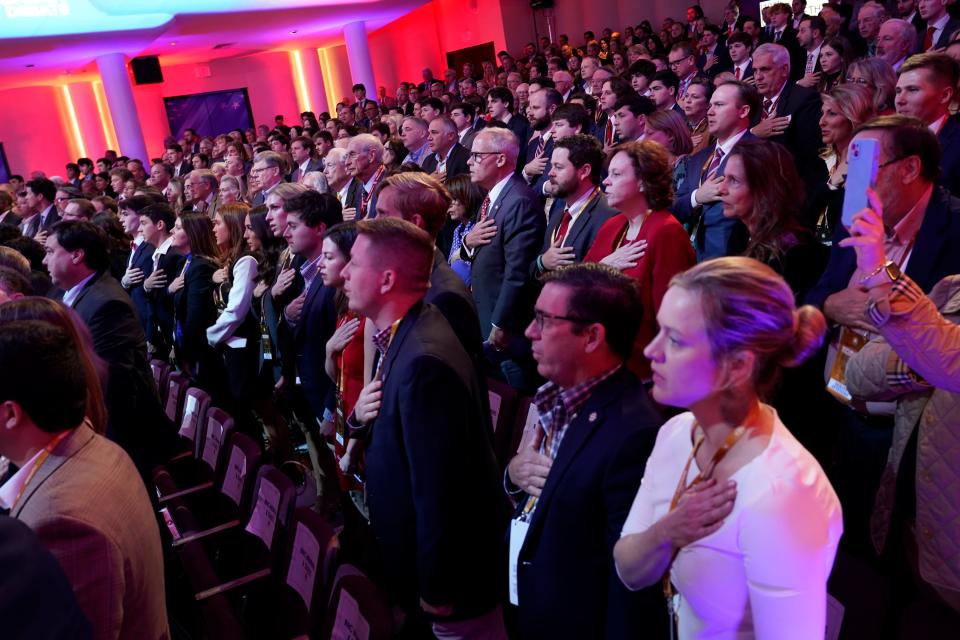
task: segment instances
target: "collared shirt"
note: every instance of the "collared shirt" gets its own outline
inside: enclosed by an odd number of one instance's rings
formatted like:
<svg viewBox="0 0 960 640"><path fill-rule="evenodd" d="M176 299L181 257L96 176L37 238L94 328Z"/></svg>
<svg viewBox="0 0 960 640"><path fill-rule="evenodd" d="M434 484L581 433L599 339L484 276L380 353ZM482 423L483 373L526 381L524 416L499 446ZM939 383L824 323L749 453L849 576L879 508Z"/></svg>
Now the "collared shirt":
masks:
<svg viewBox="0 0 960 640"><path fill-rule="evenodd" d="M65 292L62 302L66 305L72 307L75 301L86 284L97 275L96 272L90 274L78 283Z"/></svg>
<svg viewBox="0 0 960 640"><path fill-rule="evenodd" d="M51 212L55 209L55 205L49 205L44 211L40 213L40 227L42 228Z"/></svg>
<svg viewBox="0 0 960 640"><path fill-rule="evenodd" d="M298 166L299 172L299 178L301 181L307 172L307 169L311 160L312 159L308 157L303 163Z"/></svg>
<svg viewBox="0 0 960 640"><path fill-rule="evenodd" d="M567 234L584 211L587 205L596 192L597 188L595 188L588 191L577 200L565 208L569 211L571 217L568 226Z"/></svg>
<svg viewBox="0 0 960 640"><path fill-rule="evenodd" d="M368 196L372 194L376 186L378 178L382 176L384 172L382 164L371 176L363 185L364 191Z"/></svg>
<svg viewBox="0 0 960 640"><path fill-rule="evenodd" d="M422 147L410 153L406 161L413 162L418 165L422 165L422 160L426 157L429 150L429 146L426 142Z"/></svg>
<svg viewBox="0 0 960 640"><path fill-rule="evenodd" d="M946 121L948 114L945 114L930 124L928 127L935 135L939 135L940 132Z"/></svg>
<svg viewBox="0 0 960 640"><path fill-rule="evenodd" d="M350 184L350 180L348 180L343 188L339 190L336 194L337 199L343 204L347 203Z"/></svg>
<svg viewBox="0 0 960 640"><path fill-rule="evenodd" d="M494 185L488 193L488 197L490 201L490 206L488 210L488 214L492 214L493 206L511 178L513 174L510 174Z"/></svg>
<svg viewBox="0 0 960 640"><path fill-rule="evenodd" d="M391 340L393 332L393 324L391 324L374 335L372 339L374 345L380 353L381 357L385 356Z"/></svg>
<svg viewBox="0 0 960 640"><path fill-rule="evenodd" d="M740 68L740 79L744 78L747 72L747 67L752 63L752 58L749 57L740 64L734 64L734 72L735 74L735 69Z"/></svg>
<svg viewBox="0 0 960 640"><path fill-rule="evenodd" d="M933 46L937 46L935 45L942 35L947 23L951 17L946 12L941 18L934 23L928 24L928 28L931 27L935 28L932 39Z"/></svg>
<svg viewBox="0 0 960 640"><path fill-rule="evenodd" d="M12 509L17 498L22 492L29 478L34 465L45 449L40 449L37 453L0 487L0 508L9 510Z"/></svg>
<svg viewBox="0 0 960 640"><path fill-rule="evenodd" d="M127 265L127 269L131 269L133 261L136 252L139 247L144 241L143 237L138 233L134 238L131 244L131 250Z"/></svg>
<svg viewBox="0 0 960 640"><path fill-rule="evenodd" d="M787 86L787 82L785 82L771 99L770 112L775 117L776 112L777 104L781 95L783 91Z"/></svg>
<svg viewBox="0 0 960 640"><path fill-rule="evenodd" d="M437 161L437 166L436 171L441 172L445 172L446 164L449 160L449 158L455 145L451 145L445 155L441 158L440 153L435 153L433 154Z"/></svg>
<svg viewBox="0 0 960 640"><path fill-rule="evenodd" d="M577 413L589 399L596 387L616 373L623 365L618 364L610 369L573 387L563 388L552 382L548 382L539 388L533 400L539 415L539 423L544 432L545 436L541 442L539 452L552 460L556 459L561 443L571 424L577 418ZM536 508L536 502L530 512Z"/></svg>
<svg viewBox="0 0 960 640"><path fill-rule="evenodd" d="M154 252L152 256L153 266L154 270L158 269L158 264L161 257L165 255L171 249L173 237L169 237L160 244Z"/></svg>
<svg viewBox="0 0 960 640"><path fill-rule="evenodd" d="M463 144L464 140L467 135L473 131L473 127L471 123L471 125L461 131L458 132L459 140L460 143Z"/></svg>
<svg viewBox="0 0 960 640"><path fill-rule="evenodd" d="M812 64L810 67L810 72L813 72L816 68L817 63L819 59L822 46L822 44L817 46L814 50L808 52L808 60L812 55Z"/></svg>
<svg viewBox="0 0 960 640"><path fill-rule="evenodd" d="M901 269L905 271L915 242L916 237L923 222L927 208L933 195L934 185L930 185L924 193L907 214L891 229L885 229L884 240L884 248L887 259L898 264ZM854 272L849 282L851 287L857 287L864 275L858 267Z"/></svg>
<svg viewBox="0 0 960 640"><path fill-rule="evenodd" d="M322 258L321 254L314 259L303 264L299 269L300 273L304 280L304 291L309 291L314 281L317 277L319 272L319 263Z"/></svg>
<svg viewBox="0 0 960 640"><path fill-rule="evenodd" d="M900 71L899 70L903 65L905 63L908 56L905 55L905 56L900 59L892 65L892 67L895 73Z"/></svg>
<svg viewBox="0 0 960 640"><path fill-rule="evenodd" d="M732 135L722 142L718 140L717 145L722 152L722 157L727 157L734 147L749 129L743 129ZM694 208L701 205L696 201L696 196L698 189L694 189L691 194L691 206ZM716 154L716 146L714 152Z"/></svg>

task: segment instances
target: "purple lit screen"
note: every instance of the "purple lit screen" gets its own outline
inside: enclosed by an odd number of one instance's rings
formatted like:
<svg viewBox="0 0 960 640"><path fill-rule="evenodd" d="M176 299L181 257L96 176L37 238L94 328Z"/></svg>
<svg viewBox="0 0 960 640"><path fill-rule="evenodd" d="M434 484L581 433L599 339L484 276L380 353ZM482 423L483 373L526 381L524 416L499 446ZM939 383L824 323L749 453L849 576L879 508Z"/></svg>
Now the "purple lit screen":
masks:
<svg viewBox="0 0 960 640"><path fill-rule="evenodd" d="M0 143L0 184L9 182L10 175L11 175L2 141Z"/></svg>
<svg viewBox="0 0 960 640"><path fill-rule="evenodd" d="M179 139L187 128L195 130L199 135L213 137L220 134L224 134L234 129L245 129L253 127L253 119L247 89L229 90L164 98L165 107L172 134Z"/></svg>

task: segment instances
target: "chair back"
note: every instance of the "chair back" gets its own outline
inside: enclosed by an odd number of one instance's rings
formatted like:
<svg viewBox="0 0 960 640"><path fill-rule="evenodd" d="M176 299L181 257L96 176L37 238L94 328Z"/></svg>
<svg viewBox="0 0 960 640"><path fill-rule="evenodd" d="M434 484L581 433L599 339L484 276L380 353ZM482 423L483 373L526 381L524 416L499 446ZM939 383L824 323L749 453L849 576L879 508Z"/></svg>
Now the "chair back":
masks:
<svg viewBox="0 0 960 640"><path fill-rule="evenodd" d="M191 443L194 457L200 459L205 436L206 415L211 403L211 396L198 387L191 387L185 393L181 418L179 424L179 435L185 440Z"/></svg>
<svg viewBox="0 0 960 640"><path fill-rule="evenodd" d="M334 583L326 614L326 619L322 637L339 637L335 631L350 630L357 637L364 637L370 640L388 640L394 636L394 617L387 595L365 575L357 570L338 577Z"/></svg>
<svg viewBox="0 0 960 640"><path fill-rule="evenodd" d="M233 433L230 437L225 456L226 463L221 467L222 473L219 479L221 492L226 496L237 506L240 513L247 514L253 489L261 462L262 454L260 447L253 439L243 433Z"/></svg>
<svg viewBox="0 0 960 640"><path fill-rule="evenodd" d="M154 359L150 361L150 365L156 387L162 404L165 404L168 391L168 379L171 367L168 363L158 359Z"/></svg>
<svg viewBox="0 0 960 640"><path fill-rule="evenodd" d="M260 539L266 549L276 554L284 547L283 543L295 500L295 485L283 472L271 465L262 465L258 471L252 492L250 516L245 526L245 530Z"/></svg>
<svg viewBox="0 0 960 640"><path fill-rule="evenodd" d="M182 409L184 396L189 385L189 378L180 372L171 372L168 377L166 398L164 402L165 412L168 418L177 425L179 423L180 413Z"/></svg>
<svg viewBox="0 0 960 640"><path fill-rule="evenodd" d="M216 478L219 473L220 469L225 460L226 445L234 427L234 420L224 411L215 407L210 407L206 413L205 426L202 449L199 461L208 467Z"/></svg>

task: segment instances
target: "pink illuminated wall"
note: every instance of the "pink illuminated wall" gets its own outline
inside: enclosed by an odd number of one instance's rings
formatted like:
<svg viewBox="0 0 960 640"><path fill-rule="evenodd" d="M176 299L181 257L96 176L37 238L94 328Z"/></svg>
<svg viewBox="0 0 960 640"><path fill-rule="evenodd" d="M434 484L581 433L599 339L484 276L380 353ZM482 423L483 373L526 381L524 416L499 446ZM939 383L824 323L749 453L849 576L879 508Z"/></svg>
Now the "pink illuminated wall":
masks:
<svg viewBox="0 0 960 640"><path fill-rule="evenodd" d="M3 143L12 172L27 176L31 170L40 169L51 175L64 175L64 163L72 156L70 138L64 118L59 87L38 86L13 89L0 93L0 102L3 106L3 116L0 120L0 139Z"/></svg>
<svg viewBox="0 0 960 640"><path fill-rule="evenodd" d="M437 76L441 76L444 63L444 57L438 42L438 32L435 8L439 0L425 5L388 25L369 34L369 40L372 60L378 85L385 86L390 97L394 97L396 88L402 80L421 82L421 70L426 67L432 68ZM368 88L368 92L373 95L372 89Z"/></svg>

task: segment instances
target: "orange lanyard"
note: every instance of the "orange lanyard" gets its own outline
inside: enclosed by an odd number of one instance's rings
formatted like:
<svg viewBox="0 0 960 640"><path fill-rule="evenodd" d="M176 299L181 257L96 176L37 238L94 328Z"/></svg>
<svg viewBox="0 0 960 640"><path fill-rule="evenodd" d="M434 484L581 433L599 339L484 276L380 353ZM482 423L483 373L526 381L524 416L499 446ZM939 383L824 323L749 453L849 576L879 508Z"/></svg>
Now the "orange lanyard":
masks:
<svg viewBox="0 0 960 640"><path fill-rule="evenodd" d="M20 487L17 494L10 507L11 513L39 469L59 443L74 431L70 429L62 432L51 441L36 458L25 480Z"/></svg>

